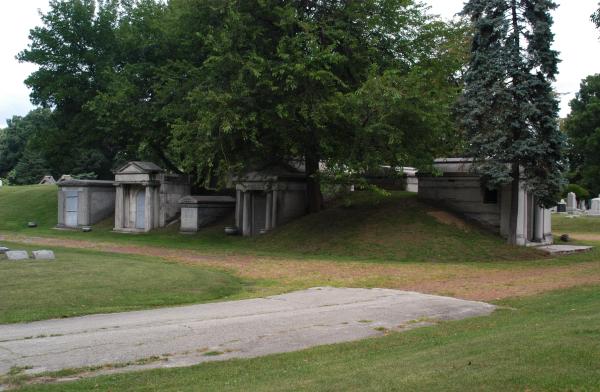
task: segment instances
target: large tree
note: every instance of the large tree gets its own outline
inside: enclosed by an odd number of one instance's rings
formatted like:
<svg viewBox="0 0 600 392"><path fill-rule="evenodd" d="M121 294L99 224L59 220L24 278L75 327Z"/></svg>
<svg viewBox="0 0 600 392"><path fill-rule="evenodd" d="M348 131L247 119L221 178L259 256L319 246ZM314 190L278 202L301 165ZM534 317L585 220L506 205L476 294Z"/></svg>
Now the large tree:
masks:
<svg viewBox="0 0 600 392"><path fill-rule="evenodd" d="M461 124L469 135L471 152L476 161L476 169L481 175L489 188L496 188L512 183L510 229L509 243L517 244L516 231L519 187L522 183L533 195L539 205L548 207L554 203L562 182L564 138L558 127L558 102L551 85L557 73L558 55L551 47L553 40L551 11L557 7L552 0L470 0L465 5L463 13L471 18L475 32L472 45L472 56L465 78L465 88L458 105Z"/></svg>
<svg viewBox="0 0 600 392"><path fill-rule="evenodd" d="M38 145L36 140L43 139L46 134L54 132L56 128L53 123L51 110L45 109L36 109L24 116L15 116L7 120L7 127L0 130L0 178L7 177L9 172L14 169L19 162L23 159L27 149L39 149L41 157L45 155L44 145Z"/></svg>
<svg viewBox="0 0 600 392"><path fill-rule="evenodd" d="M572 144L570 161L575 181L586 187L596 195L600 192L600 74L589 76L582 81L580 89L575 98L570 102L571 112L563 123L563 128L570 138Z"/></svg>
<svg viewBox="0 0 600 392"><path fill-rule="evenodd" d="M435 21L425 15L424 9L408 0L376 1L307 0L298 1L253 0L212 2L197 0L197 3L212 3L213 15L203 26L208 32L201 49L208 56L199 68L200 82L188 95L189 103L194 109L175 124L175 149L183 158L183 166L207 178L216 175L224 177L231 171L247 165L302 160L305 164L309 182L309 201L311 212L320 209L320 169L324 166L338 173L359 173L381 164L396 166L428 160L445 144L437 142L449 133L448 107L460 88L455 75L464 64L461 51L465 30Z"/></svg>
<svg viewBox="0 0 600 392"><path fill-rule="evenodd" d="M592 20L599 29L600 27L600 3L598 4L599 8L598 9L591 17Z"/></svg>

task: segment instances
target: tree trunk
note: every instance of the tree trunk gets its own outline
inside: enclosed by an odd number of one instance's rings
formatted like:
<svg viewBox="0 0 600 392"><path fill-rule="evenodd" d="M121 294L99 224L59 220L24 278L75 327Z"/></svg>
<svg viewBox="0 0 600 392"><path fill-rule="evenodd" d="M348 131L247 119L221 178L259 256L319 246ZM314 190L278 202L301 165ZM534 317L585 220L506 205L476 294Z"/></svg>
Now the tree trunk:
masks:
<svg viewBox="0 0 600 392"><path fill-rule="evenodd" d="M314 213L319 212L322 208L323 201L321 192L319 175L319 162L320 160L318 154L314 153L307 153L305 157L305 161L307 180L308 213Z"/></svg>
<svg viewBox="0 0 600 392"><path fill-rule="evenodd" d="M510 209L509 230L509 235L508 242L513 245L517 245L517 231L519 208L520 179L520 168L518 163L512 163L512 177L513 179L511 185L511 205Z"/></svg>

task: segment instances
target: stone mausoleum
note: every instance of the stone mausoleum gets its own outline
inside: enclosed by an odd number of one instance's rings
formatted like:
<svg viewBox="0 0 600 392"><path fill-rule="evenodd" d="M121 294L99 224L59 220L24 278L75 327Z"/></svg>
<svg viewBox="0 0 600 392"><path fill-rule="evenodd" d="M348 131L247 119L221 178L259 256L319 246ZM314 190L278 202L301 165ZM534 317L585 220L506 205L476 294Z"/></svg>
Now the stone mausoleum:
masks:
<svg viewBox="0 0 600 392"><path fill-rule="evenodd" d="M473 159L467 158L447 158L435 160L434 166L442 174L438 176L429 174L419 174L419 187L418 192L419 198L441 204L458 213L498 232L505 238L509 237L509 227L511 204L511 186L506 186L499 190L489 190L483 185L479 176L472 171L473 165ZM517 230L517 241L519 245L540 245L554 243L551 231L551 215L550 210L539 207L531 194L522 187L519 196L519 207Z"/></svg>
<svg viewBox="0 0 600 392"><path fill-rule="evenodd" d="M290 168L277 166L267 168L263 170L250 172L234 180L236 187L236 201L235 220L238 232L245 236L251 236L266 232L295 218L305 215L307 211L307 190L306 175Z"/></svg>
<svg viewBox="0 0 600 392"><path fill-rule="evenodd" d="M216 196L211 195L207 196L185 196L179 202L181 209L181 222L180 231L183 233L190 233L197 232L200 228L204 227L233 212L235 208L236 199L230 196Z"/></svg>
<svg viewBox="0 0 600 392"><path fill-rule="evenodd" d="M115 206L115 189L112 181L86 180L67 179L58 182L58 228L75 228L83 226L90 226L113 215Z"/></svg>
<svg viewBox="0 0 600 392"><path fill-rule="evenodd" d="M115 202L115 223L114 230L124 232L147 232L153 229L163 227L178 218L180 212L179 201L182 197L190 194L190 186L188 178L180 175L167 173L154 163L134 161L128 163L115 172L115 178L114 185L116 189Z"/></svg>

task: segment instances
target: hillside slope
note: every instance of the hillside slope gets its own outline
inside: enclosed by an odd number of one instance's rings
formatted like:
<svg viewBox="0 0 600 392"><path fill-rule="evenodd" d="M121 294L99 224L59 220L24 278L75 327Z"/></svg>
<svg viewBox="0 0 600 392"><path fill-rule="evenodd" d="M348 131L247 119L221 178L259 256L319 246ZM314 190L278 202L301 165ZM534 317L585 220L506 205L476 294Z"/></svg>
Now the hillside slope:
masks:
<svg viewBox="0 0 600 392"><path fill-rule="evenodd" d="M445 262L509 260L541 258L541 254L534 250L509 246L499 237L461 220L448 213L422 203L412 194L397 192L387 197L367 192L356 192L333 204L320 213L307 216L281 227L266 235L255 238L230 237L223 235L223 226L232 224L230 220L223 221L194 235L180 235L176 226L141 235L126 235L112 232L112 219L95 226L93 233L52 229L56 223L56 186L30 186L25 187L6 187L0 189L0 232L15 234L43 236L176 248L198 249L213 253L257 254L290 257L388 261L422 261ZM36 220L40 227L33 229L26 228L29 220Z"/></svg>

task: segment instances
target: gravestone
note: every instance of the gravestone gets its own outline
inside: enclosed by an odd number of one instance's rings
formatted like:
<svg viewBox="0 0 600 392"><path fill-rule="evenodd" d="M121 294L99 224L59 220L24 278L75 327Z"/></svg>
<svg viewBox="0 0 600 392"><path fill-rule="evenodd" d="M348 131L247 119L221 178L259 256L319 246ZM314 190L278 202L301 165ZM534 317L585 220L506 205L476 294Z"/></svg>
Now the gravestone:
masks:
<svg viewBox="0 0 600 392"><path fill-rule="evenodd" d="M588 213L588 215L596 216L600 216L600 198L596 198L592 200L590 210L586 213Z"/></svg>
<svg viewBox="0 0 600 392"><path fill-rule="evenodd" d="M55 256L53 251L49 250L38 250L32 252L33 258L37 260L55 260Z"/></svg>
<svg viewBox="0 0 600 392"><path fill-rule="evenodd" d="M9 248L0 246L0 254L4 254L9 251L11 250Z"/></svg>
<svg viewBox="0 0 600 392"><path fill-rule="evenodd" d="M577 201L575 193L571 192L569 192L567 196L567 203L566 210L567 208L567 213L571 214L575 212L577 208Z"/></svg>
<svg viewBox="0 0 600 392"><path fill-rule="evenodd" d="M557 205L557 213L565 213L567 212L567 208L566 203L563 198Z"/></svg>
<svg viewBox="0 0 600 392"><path fill-rule="evenodd" d="M7 251L6 253L7 259L13 261L24 260L29 259L29 256L27 251L17 250L13 251Z"/></svg>
<svg viewBox="0 0 600 392"><path fill-rule="evenodd" d="M581 200L579 204L579 208L580 210L585 212L587 209L586 202L585 200Z"/></svg>

